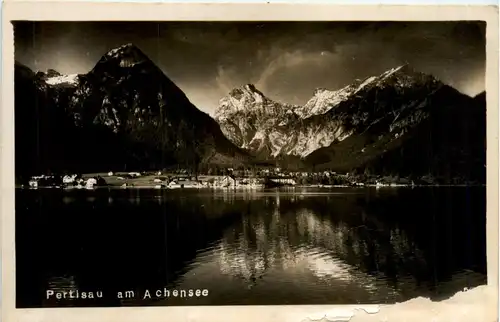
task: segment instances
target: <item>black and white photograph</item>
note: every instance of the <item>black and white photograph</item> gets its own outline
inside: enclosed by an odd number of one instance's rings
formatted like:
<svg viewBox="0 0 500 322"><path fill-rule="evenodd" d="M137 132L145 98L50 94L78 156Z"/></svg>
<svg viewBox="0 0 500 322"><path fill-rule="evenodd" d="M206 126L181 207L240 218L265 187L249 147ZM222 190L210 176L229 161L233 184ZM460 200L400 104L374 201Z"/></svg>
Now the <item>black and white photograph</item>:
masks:
<svg viewBox="0 0 500 322"><path fill-rule="evenodd" d="M487 285L486 230L486 23L482 21L41 21L12 20L14 32L15 224L15 300L17 308L83 307L396 304L421 297L441 302L462 291Z"/></svg>

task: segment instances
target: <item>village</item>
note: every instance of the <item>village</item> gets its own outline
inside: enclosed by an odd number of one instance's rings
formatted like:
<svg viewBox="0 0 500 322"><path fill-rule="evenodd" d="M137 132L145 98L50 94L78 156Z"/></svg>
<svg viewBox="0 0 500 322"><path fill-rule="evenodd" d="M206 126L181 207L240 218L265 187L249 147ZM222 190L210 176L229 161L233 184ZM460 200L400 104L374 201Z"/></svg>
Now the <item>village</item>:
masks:
<svg viewBox="0 0 500 322"><path fill-rule="evenodd" d="M347 173L340 174L332 171L314 172L293 172L285 171L280 168L268 169L263 169L257 172L248 170L236 170L229 168L222 173L214 174L207 173L195 175L184 169L173 171L139 172L115 172L87 174L82 175L76 174L67 174L63 176L51 175L33 176L26 186L22 184L21 188L40 188L47 187L71 189L92 189L100 187L173 189L201 189L205 188L216 189L261 189L278 187L282 186L301 187L362 187L366 186L387 187L416 186L415 182L407 178L358 175ZM432 177L427 180L420 180L421 185L433 185Z"/></svg>

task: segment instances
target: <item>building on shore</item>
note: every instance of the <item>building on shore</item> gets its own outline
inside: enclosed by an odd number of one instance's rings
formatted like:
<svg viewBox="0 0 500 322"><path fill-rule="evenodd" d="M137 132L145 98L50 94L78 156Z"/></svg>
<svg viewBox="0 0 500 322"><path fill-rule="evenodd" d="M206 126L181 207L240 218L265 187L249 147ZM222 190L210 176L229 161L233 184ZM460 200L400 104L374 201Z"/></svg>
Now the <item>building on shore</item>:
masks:
<svg viewBox="0 0 500 322"><path fill-rule="evenodd" d="M295 179L287 177L278 177L276 178L269 178L270 181L277 184L282 185L296 185L296 183Z"/></svg>
<svg viewBox="0 0 500 322"><path fill-rule="evenodd" d="M237 182L235 177L232 175L227 175L223 177L218 181L214 181L214 187L227 188L234 188L237 186Z"/></svg>
<svg viewBox="0 0 500 322"><path fill-rule="evenodd" d="M183 179L179 180L173 180L168 183L167 187L170 188L200 188L204 186L200 183L200 182L187 179Z"/></svg>

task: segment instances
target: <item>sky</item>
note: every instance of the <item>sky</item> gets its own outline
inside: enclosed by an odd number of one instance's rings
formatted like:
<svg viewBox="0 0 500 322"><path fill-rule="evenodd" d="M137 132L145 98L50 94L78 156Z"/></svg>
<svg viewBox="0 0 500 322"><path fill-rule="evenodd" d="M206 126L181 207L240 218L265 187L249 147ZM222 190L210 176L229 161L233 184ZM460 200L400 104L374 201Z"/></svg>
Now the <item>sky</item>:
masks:
<svg viewBox="0 0 500 322"><path fill-rule="evenodd" d="M338 89L360 79L379 74L391 68L408 63L416 70L431 74L462 92L472 96L484 91L486 62L485 43L485 23L479 22L158 22L14 22L15 59L36 71L54 69L63 74L87 73L107 51L126 43L134 43L173 81L180 87L198 108L212 115L217 107L219 100L234 88L251 82L269 98L282 102L301 105L311 98L316 88Z"/></svg>

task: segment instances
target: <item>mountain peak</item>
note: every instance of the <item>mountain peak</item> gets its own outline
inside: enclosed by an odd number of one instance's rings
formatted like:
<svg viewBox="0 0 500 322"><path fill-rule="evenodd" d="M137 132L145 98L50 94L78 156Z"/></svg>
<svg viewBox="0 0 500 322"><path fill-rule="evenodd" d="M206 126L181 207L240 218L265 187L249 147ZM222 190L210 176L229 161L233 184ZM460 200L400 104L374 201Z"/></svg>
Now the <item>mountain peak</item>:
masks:
<svg viewBox="0 0 500 322"><path fill-rule="evenodd" d="M110 50L105 54L105 56L112 57L129 54L136 52L138 52L142 53L140 49L132 43L129 43L125 44Z"/></svg>
<svg viewBox="0 0 500 322"><path fill-rule="evenodd" d="M27 79L31 78L35 76L35 72L25 65L16 60L15 61L15 73L21 77L23 77Z"/></svg>
<svg viewBox="0 0 500 322"><path fill-rule="evenodd" d="M279 124L273 121L274 120L281 118L285 115L289 116L297 106L281 103L273 100L265 96L262 92L258 90L254 84L248 83L235 88L219 101L219 105L215 112L215 117L219 122L223 122L235 117L240 118L243 112L248 118L250 114L257 117L254 121L259 122L274 123ZM230 137L235 136L231 133L225 133ZM239 145L242 141L238 139Z"/></svg>
<svg viewBox="0 0 500 322"><path fill-rule="evenodd" d="M482 91L482 92L473 97L473 99L477 101L481 101L486 102L486 91Z"/></svg>
<svg viewBox="0 0 500 322"><path fill-rule="evenodd" d="M259 100L259 101L265 98L264 94L258 90L254 84L249 83L236 88L235 88L229 92L229 96L237 100L247 99L254 100Z"/></svg>
<svg viewBox="0 0 500 322"><path fill-rule="evenodd" d="M256 86L253 84L250 83L246 84L242 87L249 91L255 92L259 90L256 89Z"/></svg>
<svg viewBox="0 0 500 322"><path fill-rule="evenodd" d="M422 85L426 83L433 84L440 83L440 81L432 75L423 73L416 70L408 63L406 63L397 67L390 69L383 73L377 78L379 87L381 84L382 86L386 85L400 87L410 87L415 86L418 84Z"/></svg>
<svg viewBox="0 0 500 322"><path fill-rule="evenodd" d="M150 61L149 59L138 47L131 43L125 44L110 50L103 56L97 64L96 67L105 63L108 64L111 62L113 64L117 64L118 66L123 68L132 67L135 65Z"/></svg>
<svg viewBox="0 0 500 322"><path fill-rule="evenodd" d="M239 89L245 92L252 94L258 94L262 96L264 96L264 94L254 85L256 84L249 83L244 85L240 87L239 88Z"/></svg>
<svg viewBox="0 0 500 322"><path fill-rule="evenodd" d="M322 88L316 88L314 91L313 95L320 95L320 94L325 92L329 90L326 88L320 87Z"/></svg>
<svg viewBox="0 0 500 322"><path fill-rule="evenodd" d="M475 97L485 96L486 95L486 91L484 89L483 91L477 94L476 95Z"/></svg>
<svg viewBox="0 0 500 322"><path fill-rule="evenodd" d="M415 73L415 70L408 64L410 63L406 63L393 68L392 68L386 71L379 76L379 78L383 79L396 74L401 75L401 74L405 74L410 75Z"/></svg>
<svg viewBox="0 0 500 322"><path fill-rule="evenodd" d="M53 77L62 76L62 74L57 71L53 69L48 69L46 73L47 77Z"/></svg>

